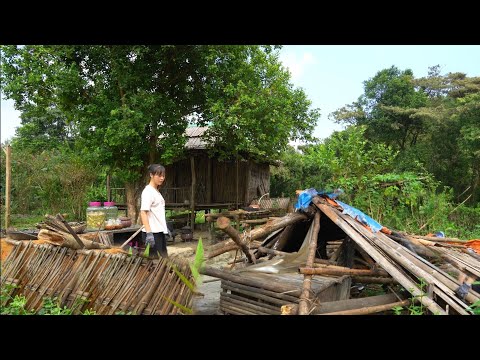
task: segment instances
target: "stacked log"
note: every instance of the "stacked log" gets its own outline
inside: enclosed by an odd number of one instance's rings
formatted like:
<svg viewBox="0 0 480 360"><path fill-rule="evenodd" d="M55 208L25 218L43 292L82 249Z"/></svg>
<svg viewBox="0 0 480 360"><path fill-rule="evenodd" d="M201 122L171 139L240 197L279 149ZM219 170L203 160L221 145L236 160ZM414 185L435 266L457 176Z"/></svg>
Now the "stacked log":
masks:
<svg viewBox="0 0 480 360"><path fill-rule="evenodd" d="M220 295L220 309L224 314L247 315L281 315L281 306L292 303L299 305L303 290L303 276L297 273L279 274L266 274L254 272L247 272L237 273L208 267L201 270L203 274L220 278L223 291ZM311 282L309 301L309 307L316 308L321 302L347 299L350 285L350 278L347 276L339 278L316 276Z"/></svg>

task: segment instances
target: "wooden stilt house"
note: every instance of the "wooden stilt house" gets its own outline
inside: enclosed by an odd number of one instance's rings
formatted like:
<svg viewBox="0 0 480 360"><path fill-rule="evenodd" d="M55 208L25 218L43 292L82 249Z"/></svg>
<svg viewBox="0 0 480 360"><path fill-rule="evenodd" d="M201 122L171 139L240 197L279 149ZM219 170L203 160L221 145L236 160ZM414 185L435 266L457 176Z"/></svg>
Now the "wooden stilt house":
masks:
<svg viewBox="0 0 480 360"><path fill-rule="evenodd" d="M255 198L269 192L270 184L269 163L258 163L251 160L237 160L221 161L208 155L206 143L201 139L208 127L192 127L186 129L188 140L186 144L187 152L187 157L176 162L166 167L167 176L161 191L165 199L167 209L190 209L193 215L196 210L237 208L248 205Z"/></svg>

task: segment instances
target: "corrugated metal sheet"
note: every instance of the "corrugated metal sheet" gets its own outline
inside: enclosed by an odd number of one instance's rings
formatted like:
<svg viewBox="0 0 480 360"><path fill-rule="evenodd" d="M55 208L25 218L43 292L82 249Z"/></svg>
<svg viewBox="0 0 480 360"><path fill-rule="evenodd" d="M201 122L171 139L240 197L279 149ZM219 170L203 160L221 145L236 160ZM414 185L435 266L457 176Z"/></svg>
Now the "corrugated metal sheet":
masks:
<svg viewBox="0 0 480 360"><path fill-rule="evenodd" d="M190 127L186 129L186 135L189 137L199 137L203 135L208 128L209 127Z"/></svg>

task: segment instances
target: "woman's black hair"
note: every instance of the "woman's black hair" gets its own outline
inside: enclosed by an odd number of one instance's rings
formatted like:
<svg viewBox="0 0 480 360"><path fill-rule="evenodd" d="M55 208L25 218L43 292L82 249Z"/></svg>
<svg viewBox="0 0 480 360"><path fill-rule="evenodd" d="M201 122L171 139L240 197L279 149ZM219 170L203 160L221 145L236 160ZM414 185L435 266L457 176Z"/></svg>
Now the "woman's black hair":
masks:
<svg viewBox="0 0 480 360"><path fill-rule="evenodd" d="M152 164L148 166L148 170L149 174L154 175L165 175L165 167L159 164Z"/></svg>

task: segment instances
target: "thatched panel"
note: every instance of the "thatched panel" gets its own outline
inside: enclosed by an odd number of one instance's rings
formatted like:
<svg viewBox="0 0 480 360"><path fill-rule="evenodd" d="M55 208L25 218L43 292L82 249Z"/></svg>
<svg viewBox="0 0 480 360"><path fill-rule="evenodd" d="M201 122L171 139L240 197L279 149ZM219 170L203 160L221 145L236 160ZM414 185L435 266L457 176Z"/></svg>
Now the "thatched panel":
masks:
<svg viewBox="0 0 480 360"><path fill-rule="evenodd" d="M184 308L191 308L193 293L175 272L173 266L191 282L194 281L188 263L175 259L164 259L154 260L123 254L113 254L107 251L93 250L74 250L48 244L42 244L31 241L19 241L2 264L1 284L16 284L15 288L11 290L10 297L20 294L26 295L26 308L37 311L42 308L44 296L57 297L60 305L74 309L75 315L88 309L100 314L130 313L137 314L181 314Z"/></svg>

